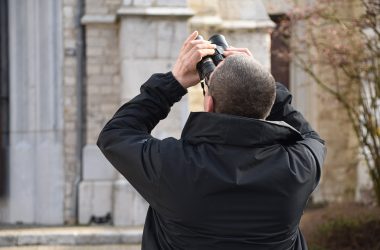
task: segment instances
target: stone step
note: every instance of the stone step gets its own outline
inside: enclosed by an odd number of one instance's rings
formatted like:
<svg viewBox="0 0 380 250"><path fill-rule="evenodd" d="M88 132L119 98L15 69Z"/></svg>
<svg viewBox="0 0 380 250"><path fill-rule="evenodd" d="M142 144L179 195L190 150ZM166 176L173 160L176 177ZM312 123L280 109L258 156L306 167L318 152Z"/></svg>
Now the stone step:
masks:
<svg viewBox="0 0 380 250"><path fill-rule="evenodd" d="M111 250L126 249L131 250L140 249L139 246L141 242L143 227L124 227L102 226L87 226L85 227L49 227L27 228L0 229L0 250L6 249L45 250L49 249L63 250L76 249Z"/></svg>
<svg viewBox="0 0 380 250"><path fill-rule="evenodd" d="M85 245L83 246L29 246L9 247L0 247L0 250L141 250L141 245L113 245L93 246Z"/></svg>
<svg viewBox="0 0 380 250"><path fill-rule="evenodd" d="M91 245L71 246L26 246L6 247L0 247L0 250L141 250L141 245L123 245L117 244L119 245L107 245L95 246Z"/></svg>

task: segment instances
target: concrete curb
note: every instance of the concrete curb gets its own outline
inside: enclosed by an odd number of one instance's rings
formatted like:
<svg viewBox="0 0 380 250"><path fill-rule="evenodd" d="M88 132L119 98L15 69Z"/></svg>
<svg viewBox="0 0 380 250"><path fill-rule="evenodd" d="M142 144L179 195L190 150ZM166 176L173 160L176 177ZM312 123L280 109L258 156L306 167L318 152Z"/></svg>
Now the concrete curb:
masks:
<svg viewBox="0 0 380 250"><path fill-rule="evenodd" d="M4 229L0 230L0 247L9 246L49 245L99 245L122 244L140 244L141 242L143 229L140 227L119 227L105 226L101 227L97 226L95 227L57 227L35 228Z"/></svg>

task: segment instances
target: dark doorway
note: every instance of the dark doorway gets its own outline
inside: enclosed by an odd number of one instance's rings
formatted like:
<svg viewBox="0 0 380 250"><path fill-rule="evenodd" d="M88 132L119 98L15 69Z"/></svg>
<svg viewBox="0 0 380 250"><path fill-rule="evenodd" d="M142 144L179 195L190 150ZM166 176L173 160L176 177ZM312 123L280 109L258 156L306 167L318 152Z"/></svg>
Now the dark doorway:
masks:
<svg viewBox="0 0 380 250"><path fill-rule="evenodd" d="M7 191L8 167L8 162L9 128L9 52L8 41L9 37L8 24L8 0L0 0L0 197L5 195Z"/></svg>
<svg viewBox="0 0 380 250"><path fill-rule="evenodd" d="M270 17L276 25L271 35L271 72L277 82L281 82L289 88L290 86L290 48L289 44L290 40L290 22L288 17L282 13L278 15L271 15Z"/></svg>

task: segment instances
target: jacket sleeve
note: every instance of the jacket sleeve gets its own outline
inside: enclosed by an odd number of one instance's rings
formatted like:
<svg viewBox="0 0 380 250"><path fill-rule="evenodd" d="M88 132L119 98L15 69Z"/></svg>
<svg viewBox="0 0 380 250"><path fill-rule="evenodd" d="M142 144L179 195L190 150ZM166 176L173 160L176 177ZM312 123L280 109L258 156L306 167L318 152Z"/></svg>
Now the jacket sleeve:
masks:
<svg viewBox="0 0 380 250"><path fill-rule="evenodd" d="M172 105L188 92L176 81L171 72L164 74L154 74L147 82L143 84L140 90L140 94L124 105L118 110L110 121L104 127L99 136L97 143L98 146L105 156L112 164L136 189L149 203L154 202L155 198L158 194L158 182L162 167L161 160L159 159L160 149L166 142L174 139L169 138L162 141L154 138L150 134L151 130L157 125L159 121L165 118L168 114Z"/></svg>
<svg viewBox="0 0 380 250"><path fill-rule="evenodd" d="M268 116L267 120L278 121L284 121L299 131L304 139L298 143L305 145L309 149L314 156L317 166L317 172L316 174L317 178L316 183L318 183L321 175L321 171L326 154L325 142L320 137L316 131L314 131L310 125L299 111L298 111L291 105L292 99L292 95L286 87L280 83L276 83L276 99L269 116Z"/></svg>

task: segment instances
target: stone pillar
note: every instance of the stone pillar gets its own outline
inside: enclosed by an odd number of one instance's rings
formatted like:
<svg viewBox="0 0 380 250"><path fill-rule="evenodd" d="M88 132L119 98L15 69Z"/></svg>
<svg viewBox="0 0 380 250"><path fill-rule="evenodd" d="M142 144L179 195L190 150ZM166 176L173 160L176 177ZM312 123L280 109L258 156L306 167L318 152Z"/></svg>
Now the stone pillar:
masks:
<svg viewBox="0 0 380 250"><path fill-rule="evenodd" d="M207 39L212 35L219 32L222 20L219 14L219 7L218 0L193 0L189 1L189 5L195 13L194 17L190 18L189 24L191 31L197 30L205 39ZM199 84L188 89L189 107L191 111L204 111L203 100L203 94L201 86Z"/></svg>
<svg viewBox="0 0 380 250"><path fill-rule="evenodd" d="M8 207L8 223L63 224L64 175L63 170L63 118L61 80L62 57L60 1L40 0L33 0L27 1L16 0L9 1L10 35L10 118L10 189Z"/></svg>
<svg viewBox="0 0 380 250"><path fill-rule="evenodd" d="M83 158L82 179L79 185L79 217L78 219L80 224L87 224L93 216L100 218L112 213L114 198L113 196L114 182L118 173L102 154L96 145L96 141L101 130L105 124L112 116L117 109L120 103L120 63L118 42L119 30L119 24L117 20L116 11L121 5L122 0L115 0L111 1L99 0L100 1L86 0L85 16L82 19L82 24L85 25L86 63L86 74L87 78L86 83L86 136L85 145L83 149Z"/></svg>
<svg viewBox="0 0 380 250"><path fill-rule="evenodd" d="M177 57L183 42L189 33L187 29L187 21L193 13L187 8L186 0L176 1L164 0L150 1L144 0L125 1L123 7L118 10L121 24L120 31L120 44L122 87L121 98L124 103L138 94L140 86L154 73L164 73L170 71ZM140 225L144 223L146 214L147 204L124 178L120 177L115 183L114 196L115 200L113 209L114 221L115 225ZM187 99L185 96L179 103L175 104L167 118L159 124L153 132L154 136L161 138L172 136L179 138L183 126L187 118Z"/></svg>
<svg viewBox="0 0 380 250"><path fill-rule="evenodd" d="M229 0L219 0L219 4L220 14L222 21L220 28L221 33L225 34L230 44L235 47L246 47L253 53L255 58L269 70L270 70L270 48L271 42L270 33L275 24L270 19L262 2L258 0L243 0L239 1Z"/></svg>

